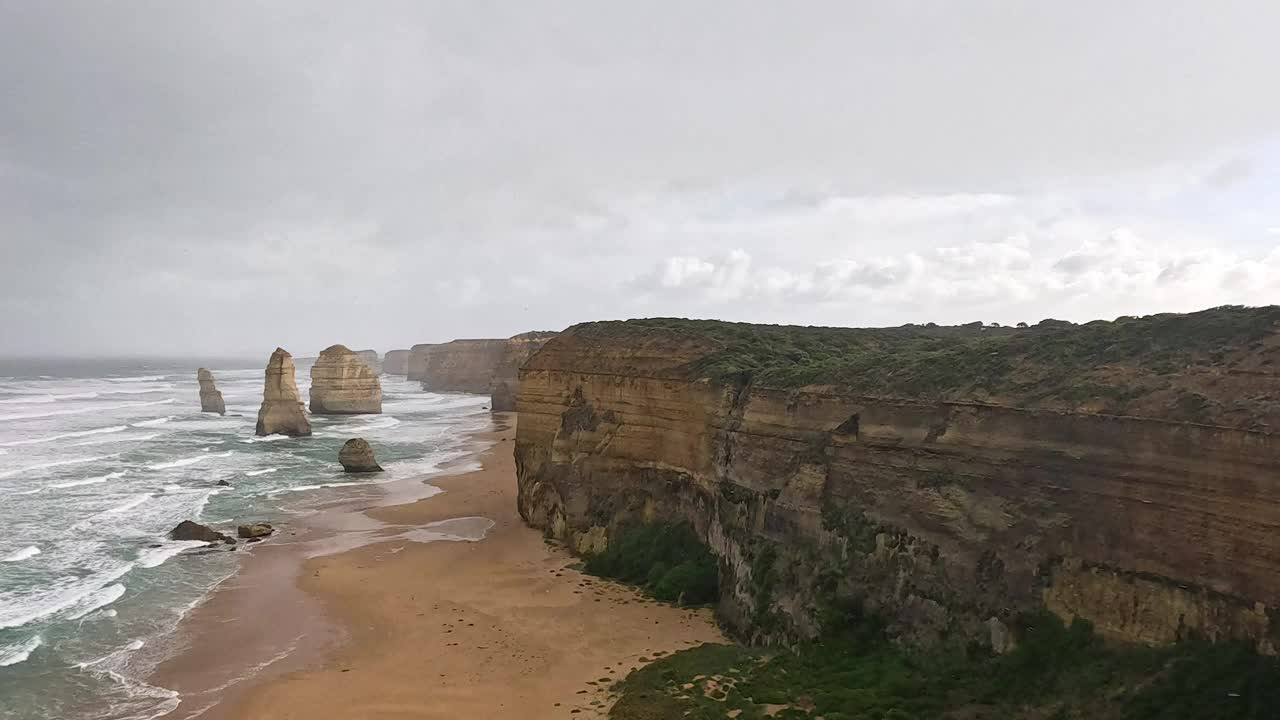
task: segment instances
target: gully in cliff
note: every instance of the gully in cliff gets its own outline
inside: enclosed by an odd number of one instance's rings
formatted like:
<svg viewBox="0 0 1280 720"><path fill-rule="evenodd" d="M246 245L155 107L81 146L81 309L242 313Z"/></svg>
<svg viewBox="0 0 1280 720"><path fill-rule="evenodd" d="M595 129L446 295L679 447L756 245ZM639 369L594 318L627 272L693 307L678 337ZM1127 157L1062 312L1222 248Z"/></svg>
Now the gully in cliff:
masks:
<svg viewBox="0 0 1280 720"><path fill-rule="evenodd" d="M311 425L306 416L295 380L295 367L290 353L278 347L271 356L265 372L263 402L259 411L256 428L256 436L264 436L274 434L282 434L296 437L311 435Z"/></svg>

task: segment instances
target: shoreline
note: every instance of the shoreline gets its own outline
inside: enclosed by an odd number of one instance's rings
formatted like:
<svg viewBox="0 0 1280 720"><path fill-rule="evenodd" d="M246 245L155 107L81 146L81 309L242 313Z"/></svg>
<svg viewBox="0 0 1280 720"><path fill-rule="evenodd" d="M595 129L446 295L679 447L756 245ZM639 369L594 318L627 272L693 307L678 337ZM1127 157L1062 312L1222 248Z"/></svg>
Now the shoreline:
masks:
<svg viewBox="0 0 1280 720"><path fill-rule="evenodd" d="M412 488L393 489L384 503L354 507L340 503L285 529L285 541L264 544L179 625L185 647L159 666L147 681L178 692L182 702L165 720L340 717L433 718L483 717L576 718L603 717L613 701L607 687L647 661L704 642L725 641L709 610L676 608L648 599L637 590L575 571L576 558L523 524L515 509L514 414L497 414L490 429L471 434L478 447L454 467L481 467L411 479L423 489L413 498Z"/></svg>

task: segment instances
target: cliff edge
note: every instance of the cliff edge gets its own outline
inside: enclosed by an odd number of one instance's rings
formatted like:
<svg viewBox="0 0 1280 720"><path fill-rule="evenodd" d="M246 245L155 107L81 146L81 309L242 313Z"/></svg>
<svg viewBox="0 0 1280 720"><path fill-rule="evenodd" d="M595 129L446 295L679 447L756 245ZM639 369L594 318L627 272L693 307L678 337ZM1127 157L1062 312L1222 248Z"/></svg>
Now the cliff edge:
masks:
<svg viewBox="0 0 1280 720"><path fill-rule="evenodd" d="M828 608L852 602L887 619L892 637L927 646L956 636L1001 650L1015 614L1046 608L1064 618L1085 617L1103 636L1158 645L1194 635L1211 639L1248 638L1264 653L1280 647L1280 380L1280 306L1251 309L1234 307L1075 325L1051 320L1020 328L912 326L877 329L806 328L662 319L580 324L550 340L519 372L517 459L520 512L527 522L583 553L599 552L619 526L656 520L687 521L720 559L722 617L742 636L763 644L817 636Z"/></svg>

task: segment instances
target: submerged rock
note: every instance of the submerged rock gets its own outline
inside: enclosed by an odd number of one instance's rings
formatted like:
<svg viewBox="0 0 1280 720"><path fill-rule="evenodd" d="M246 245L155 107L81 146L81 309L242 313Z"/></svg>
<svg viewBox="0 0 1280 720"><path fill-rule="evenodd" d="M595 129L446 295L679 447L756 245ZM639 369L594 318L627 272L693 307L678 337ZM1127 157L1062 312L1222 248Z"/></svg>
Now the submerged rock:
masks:
<svg viewBox="0 0 1280 720"><path fill-rule="evenodd" d="M185 519L169 532L170 539L178 541L196 541L212 543L221 543L234 544L235 540L220 532L201 524Z"/></svg>
<svg viewBox="0 0 1280 720"><path fill-rule="evenodd" d="M291 354L278 347L272 354L265 372L264 399L259 411L256 429L256 436L282 434L296 437L311 435L311 427L304 410L295 379L295 369Z"/></svg>
<svg viewBox="0 0 1280 720"><path fill-rule="evenodd" d="M221 393L217 388L211 371L205 368L199 368L197 374L201 407L201 412L217 413L221 415L225 415L225 404Z"/></svg>
<svg viewBox="0 0 1280 720"><path fill-rule="evenodd" d="M237 536L244 539L259 539L269 536L274 533L274 529L271 524L263 522L256 522L252 523L242 524L237 527Z"/></svg>
<svg viewBox="0 0 1280 720"><path fill-rule="evenodd" d="M383 470L377 463L372 449L368 442L361 438L355 438L347 441L340 450L338 458L347 473L379 472Z"/></svg>
<svg viewBox="0 0 1280 720"><path fill-rule="evenodd" d="M322 351L311 369L310 409L313 414L375 414L381 412L381 388L377 375L357 354L339 343Z"/></svg>

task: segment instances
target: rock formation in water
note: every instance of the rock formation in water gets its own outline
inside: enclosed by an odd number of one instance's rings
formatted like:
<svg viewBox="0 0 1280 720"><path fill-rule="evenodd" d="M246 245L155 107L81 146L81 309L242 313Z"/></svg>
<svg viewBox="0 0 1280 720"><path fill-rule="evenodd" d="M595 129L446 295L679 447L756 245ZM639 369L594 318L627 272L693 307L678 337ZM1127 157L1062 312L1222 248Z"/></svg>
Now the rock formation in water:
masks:
<svg viewBox="0 0 1280 720"><path fill-rule="evenodd" d="M269 536L274 533L274 529L271 524L263 522L253 522L239 525L238 524L237 531L238 537L243 539L256 540Z"/></svg>
<svg viewBox="0 0 1280 720"><path fill-rule="evenodd" d="M333 345L322 351L311 369L310 409L313 414L375 414L381 412L381 389L378 377L358 355L342 345Z"/></svg>
<svg viewBox="0 0 1280 720"><path fill-rule="evenodd" d="M385 353L383 360L382 369L386 374L395 375L407 375L409 359L411 350L392 350Z"/></svg>
<svg viewBox="0 0 1280 720"><path fill-rule="evenodd" d="M188 520L184 520L172 529L169 534L170 539L177 541L195 541L211 543L235 544L235 540L220 532L214 530L204 525Z"/></svg>
<svg viewBox="0 0 1280 720"><path fill-rule="evenodd" d="M201 405L201 412L217 413L221 415L225 414L225 404L221 393L216 387L215 381L211 371L205 368L199 368L197 375L199 386L199 394Z"/></svg>
<svg viewBox="0 0 1280 720"><path fill-rule="evenodd" d="M421 381L425 378L428 366L428 356L432 349L438 346L436 344L427 343L414 345L409 352L406 364L406 379L412 381Z"/></svg>
<svg viewBox="0 0 1280 720"><path fill-rule="evenodd" d="M361 438L353 438L345 442L339 452L338 459L347 473L356 473L379 472L383 470L376 461L373 450L367 441Z"/></svg>
<svg viewBox="0 0 1280 720"><path fill-rule="evenodd" d="M421 379L423 389L434 392L461 392L477 394L489 394L491 380L506 348L507 341L499 339L461 339L432 347L425 355L426 366Z"/></svg>
<svg viewBox="0 0 1280 720"><path fill-rule="evenodd" d="M519 384L518 378L520 369L528 359L556 334L555 332L539 332L535 331L517 335L507 340L501 356L490 381L491 411L496 412L511 412L516 410L515 400Z"/></svg>
<svg viewBox="0 0 1280 720"><path fill-rule="evenodd" d="M273 352L266 368L263 401L259 411L256 428L256 436L282 434L296 437L311 435L311 430L295 380L295 369L292 356L280 347Z"/></svg>
<svg viewBox="0 0 1280 720"><path fill-rule="evenodd" d="M382 373L382 367L378 357L376 350L368 349L356 351L354 352L360 360L377 376Z"/></svg>
<svg viewBox="0 0 1280 720"><path fill-rule="evenodd" d="M1047 322L1027 328L909 326L870 330L783 327L671 320L576 325L546 344L520 372L517 454L519 510L527 522L582 553L600 551L618 526L657 519L687 521L721 559L721 617L742 636L767 644L820 634L823 609L850 602L887 619L890 636L923 646L960 638L1005 650L1015 615L1044 608L1064 618L1085 618L1105 637L1159 645L1189 636L1248 639L1266 653L1280 645L1280 398L1280 307L1234 308L1075 325Z"/></svg>

